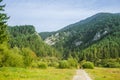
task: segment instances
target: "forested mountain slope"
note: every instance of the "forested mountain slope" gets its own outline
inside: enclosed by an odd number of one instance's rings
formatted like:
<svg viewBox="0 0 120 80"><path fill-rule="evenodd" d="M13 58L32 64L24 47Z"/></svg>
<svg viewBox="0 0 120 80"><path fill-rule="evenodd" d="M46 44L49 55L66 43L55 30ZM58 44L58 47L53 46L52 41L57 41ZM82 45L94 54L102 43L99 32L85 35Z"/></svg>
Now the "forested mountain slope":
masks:
<svg viewBox="0 0 120 80"><path fill-rule="evenodd" d="M38 34L42 37L43 41L44 40L48 37L52 35L54 32L42 32Z"/></svg>
<svg viewBox="0 0 120 80"><path fill-rule="evenodd" d="M115 14L109 13L99 13L97 14L92 16L86 19L81 21L74 24L69 25L64 28L60 30L55 32L45 39L45 42L48 44L53 46L60 51L63 52L63 57L66 58L70 55L71 55L79 60L81 60L85 59L90 60L89 58L93 57L92 58L91 60L95 60L95 58L94 57L102 59L107 58L115 58L120 57L120 53L119 49L120 45L120 15L119 13Z"/></svg>
<svg viewBox="0 0 120 80"><path fill-rule="evenodd" d="M38 56L44 57L49 56L53 56L57 57L61 55L58 54L60 53L55 50L55 49L44 43L39 35L35 30L34 26L30 25L24 25L22 26L18 26L10 27L9 26L8 31L10 34L10 38L11 38L9 42L11 47L13 48L14 47L23 48L27 48L25 47L29 48L34 51L37 55Z"/></svg>

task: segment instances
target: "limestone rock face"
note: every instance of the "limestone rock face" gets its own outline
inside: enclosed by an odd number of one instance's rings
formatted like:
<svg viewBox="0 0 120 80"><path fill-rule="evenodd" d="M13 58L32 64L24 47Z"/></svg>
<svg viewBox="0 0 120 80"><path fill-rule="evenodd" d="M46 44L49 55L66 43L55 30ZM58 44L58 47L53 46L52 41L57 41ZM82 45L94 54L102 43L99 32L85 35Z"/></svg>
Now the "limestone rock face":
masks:
<svg viewBox="0 0 120 80"><path fill-rule="evenodd" d="M100 32L97 32L93 39L93 41L99 40L101 36Z"/></svg>

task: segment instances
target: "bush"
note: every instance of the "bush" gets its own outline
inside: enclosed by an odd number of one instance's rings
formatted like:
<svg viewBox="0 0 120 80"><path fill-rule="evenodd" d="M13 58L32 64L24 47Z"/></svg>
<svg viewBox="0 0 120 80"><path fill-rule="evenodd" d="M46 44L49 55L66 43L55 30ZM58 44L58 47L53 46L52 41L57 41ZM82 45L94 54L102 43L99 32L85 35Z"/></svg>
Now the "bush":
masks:
<svg viewBox="0 0 120 80"><path fill-rule="evenodd" d="M24 66L23 62L23 58L22 55L15 53L8 53L10 54L6 56L8 56L6 60L6 65L5 63L6 66L17 67L23 67Z"/></svg>
<svg viewBox="0 0 120 80"><path fill-rule="evenodd" d="M82 67L85 68L90 69L94 69L94 64L91 62L86 62L82 64Z"/></svg>
<svg viewBox="0 0 120 80"><path fill-rule="evenodd" d="M15 49L10 49L5 46L1 48L0 49L2 49L2 51L0 51L1 55L0 53L0 67L10 67L8 66L15 67L23 67L24 66L23 61L23 56L19 54L19 48L18 51L15 51Z"/></svg>
<svg viewBox="0 0 120 80"><path fill-rule="evenodd" d="M36 62L33 61L31 65L32 68L38 68L38 64L36 60Z"/></svg>
<svg viewBox="0 0 120 80"><path fill-rule="evenodd" d="M105 67L114 68L120 68L120 64L117 62L110 62L108 63L107 63Z"/></svg>
<svg viewBox="0 0 120 80"><path fill-rule="evenodd" d="M34 59L35 60L36 59L36 55L31 49L27 48L22 48L21 56L22 55L23 55L24 63L25 67L31 66L31 65Z"/></svg>
<svg viewBox="0 0 120 80"><path fill-rule="evenodd" d="M53 62L49 63L49 66L54 67L58 67L59 65L59 63L57 62Z"/></svg>
<svg viewBox="0 0 120 80"><path fill-rule="evenodd" d="M39 62L41 63L38 63L38 67L42 69L45 69L49 66L45 63L43 62Z"/></svg>
<svg viewBox="0 0 120 80"><path fill-rule="evenodd" d="M64 69L65 68L69 68L69 64L67 60L63 60L59 62L59 68Z"/></svg>
<svg viewBox="0 0 120 80"><path fill-rule="evenodd" d="M68 61L69 67L72 68L77 68L77 60L73 59L74 58L69 58Z"/></svg>
<svg viewBox="0 0 120 80"><path fill-rule="evenodd" d="M102 60L102 63L100 63L104 66L102 67L114 68L120 68L120 64L119 61L118 61L115 59L106 59Z"/></svg>

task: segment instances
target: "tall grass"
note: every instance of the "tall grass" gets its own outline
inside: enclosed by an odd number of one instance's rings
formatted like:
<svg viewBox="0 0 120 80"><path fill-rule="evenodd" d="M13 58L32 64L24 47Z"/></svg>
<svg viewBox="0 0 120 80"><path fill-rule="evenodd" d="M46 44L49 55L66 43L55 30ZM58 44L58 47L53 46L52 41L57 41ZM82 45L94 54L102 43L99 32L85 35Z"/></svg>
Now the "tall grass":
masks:
<svg viewBox="0 0 120 80"><path fill-rule="evenodd" d="M71 69L57 69L53 68L41 69L34 68L30 69L20 68L6 67L4 68L0 68L0 80L71 80L74 74L75 74L75 70Z"/></svg>
<svg viewBox="0 0 120 80"><path fill-rule="evenodd" d="M96 68L94 69L90 70L92 69L87 69L85 70L89 73L93 80L120 80L120 68Z"/></svg>

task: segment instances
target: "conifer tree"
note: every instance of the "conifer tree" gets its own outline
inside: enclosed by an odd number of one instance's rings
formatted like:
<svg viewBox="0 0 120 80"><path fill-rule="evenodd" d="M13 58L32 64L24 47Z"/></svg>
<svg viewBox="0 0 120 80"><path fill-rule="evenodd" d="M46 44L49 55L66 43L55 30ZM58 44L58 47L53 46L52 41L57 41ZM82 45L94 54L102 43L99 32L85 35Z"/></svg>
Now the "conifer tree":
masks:
<svg viewBox="0 0 120 80"><path fill-rule="evenodd" d="M2 5L2 0L0 0L0 44L1 44L6 41L8 41L7 30L7 24L6 26L7 19L10 17L6 17L8 16L4 13L4 9L5 5Z"/></svg>

